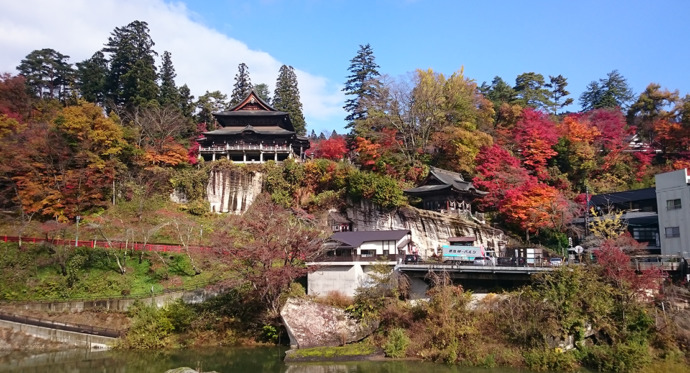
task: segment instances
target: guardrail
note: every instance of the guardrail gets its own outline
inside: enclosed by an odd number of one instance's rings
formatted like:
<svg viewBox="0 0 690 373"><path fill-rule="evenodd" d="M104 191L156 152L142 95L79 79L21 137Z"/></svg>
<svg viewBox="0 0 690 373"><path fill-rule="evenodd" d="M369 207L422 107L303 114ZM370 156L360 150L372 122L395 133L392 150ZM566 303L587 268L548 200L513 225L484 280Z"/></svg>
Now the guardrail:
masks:
<svg viewBox="0 0 690 373"><path fill-rule="evenodd" d="M73 332L109 337L118 338L125 332L119 330L107 328L97 327L89 325L64 323L38 318L5 314L6 313L0 313L0 319L2 320L37 326Z"/></svg>

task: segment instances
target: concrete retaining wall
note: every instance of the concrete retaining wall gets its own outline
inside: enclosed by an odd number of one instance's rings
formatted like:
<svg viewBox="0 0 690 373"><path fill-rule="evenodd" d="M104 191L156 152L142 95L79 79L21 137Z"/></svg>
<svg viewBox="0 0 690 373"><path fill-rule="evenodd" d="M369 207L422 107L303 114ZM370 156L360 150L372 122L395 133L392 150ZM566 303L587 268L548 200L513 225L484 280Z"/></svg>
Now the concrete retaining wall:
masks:
<svg viewBox="0 0 690 373"><path fill-rule="evenodd" d="M218 295L219 291L210 291L203 289L197 289L199 290L172 292L145 298L129 299L111 299L87 301L49 302L28 302L26 303L16 302L9 303L15 306L28 310L62 313L67 312L71 313L80 312L87 310L107 310L119 312L125 312L137 301L147 304L154 304L158 307L164 306L181 298L185 303L192 304L200 303Z"/></svg>
<svg viewBox="0 0 690 373"><path fill-rule="evenodd" d="M18 323L10 321L0 320L0 327L10 329L36 337L80 347L86 347L92 349L109 349L115 343L116 339L108 337L86 334L55 329Z"/></svg>

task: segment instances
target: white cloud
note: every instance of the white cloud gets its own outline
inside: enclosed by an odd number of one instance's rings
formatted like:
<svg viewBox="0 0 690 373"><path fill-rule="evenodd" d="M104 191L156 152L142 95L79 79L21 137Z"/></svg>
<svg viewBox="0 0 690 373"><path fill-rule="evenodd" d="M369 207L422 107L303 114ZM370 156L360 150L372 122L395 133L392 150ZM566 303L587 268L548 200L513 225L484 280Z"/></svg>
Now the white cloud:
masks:
<svg viewBox="0 0 690 373"><path fill-rule="evenodd" d="M22 0L2 2L0 9L0 72L16 72L15 68L26 55L36 49L51 48L70 56L70 62L75 63L86 59L102 48L115 28L124 26L137 19L148 22L151 37L156 44L154 48L160 55L166 50L170 52L177 74L176 83L187 84L196 97L207 91L219 90L230 95L238 65L243 62L248 65L252 83L266 83L273 89L281 63L268 53L252 50L245 44L194 20L198 18L181 3L166 3L162 0L102 0L98 1L80 0L58 1ZM340 132L345 114L342 109L344 97L338 85L321 76L313 75L295 66L305 115L309 128L320 132L335 129Z"/></svg>

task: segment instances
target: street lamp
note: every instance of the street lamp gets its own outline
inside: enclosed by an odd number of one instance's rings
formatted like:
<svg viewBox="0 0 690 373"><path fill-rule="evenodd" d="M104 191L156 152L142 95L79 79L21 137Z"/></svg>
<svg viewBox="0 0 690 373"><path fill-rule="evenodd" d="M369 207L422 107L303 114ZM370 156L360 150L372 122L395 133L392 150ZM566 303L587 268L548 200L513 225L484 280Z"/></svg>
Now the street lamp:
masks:
<svg viewBox="0 0 690 373"><path fill-rule="evenodd" d="M79 223L81 219L81 217L80 216L76 216L76 232L75 243L75 247L79 246L78 245L79 237Z"/></svg>

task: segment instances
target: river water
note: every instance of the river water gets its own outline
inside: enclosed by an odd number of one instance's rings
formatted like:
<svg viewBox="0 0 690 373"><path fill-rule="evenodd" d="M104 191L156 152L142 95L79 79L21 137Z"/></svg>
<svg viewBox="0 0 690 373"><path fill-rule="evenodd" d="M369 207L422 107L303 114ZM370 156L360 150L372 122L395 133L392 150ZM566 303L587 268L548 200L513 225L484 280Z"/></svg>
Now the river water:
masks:
<svg viewBox="0 0 690 373"><path fill-rule="evenodd" d="M73 350L30 355L18 353L0 357L0 372L45 373L163 373L167 370L184 366L205 371L216 371L220 373L260 372L271 373L427 373L526 373L526 371L507 368L496 368L492 369L459 367L416 361L375 361L285 364L282 360L286 348L262 348L215 348L168 350L164 351L97 351Z"/></svg>

